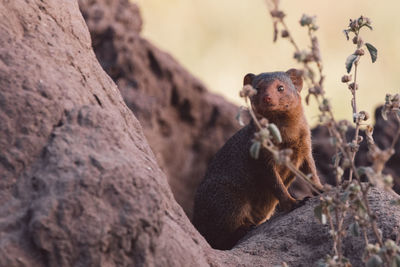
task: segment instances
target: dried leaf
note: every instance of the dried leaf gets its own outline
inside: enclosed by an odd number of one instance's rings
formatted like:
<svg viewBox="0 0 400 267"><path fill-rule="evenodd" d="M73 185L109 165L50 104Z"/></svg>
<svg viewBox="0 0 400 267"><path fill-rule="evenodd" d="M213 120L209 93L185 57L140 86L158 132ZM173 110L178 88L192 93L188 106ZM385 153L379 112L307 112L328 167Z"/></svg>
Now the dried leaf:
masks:
<svg viewBox="0 0 400 267"><path fill-rule="evenodd" d="M373 45L369 43L365 43L366 46L370 54L372 62L373 64L376 61L377 57L377 50Z"/></svg>

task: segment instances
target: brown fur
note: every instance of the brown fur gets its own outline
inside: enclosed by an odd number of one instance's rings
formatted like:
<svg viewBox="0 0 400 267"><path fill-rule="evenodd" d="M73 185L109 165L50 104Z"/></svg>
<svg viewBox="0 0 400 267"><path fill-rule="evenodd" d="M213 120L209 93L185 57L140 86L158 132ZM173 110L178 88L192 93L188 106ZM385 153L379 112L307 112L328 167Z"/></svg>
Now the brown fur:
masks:
<svg viewBox="0 0 400 267"><path fill-rule="evenodd" d="M262 150L257 160L250 157L249 150L256 128L253 121L229 139L225 145L221 148L210 163L205 177L197 190L195 199L193 223L199 231L215 249L229 249L253 227L265 222L273 213L277 204L286 210L290 210L299 202L289 194L287 189L295 177L285 166L277 165L268 151ZM258 94L252 97L252 105L258 114L265 117L271 122L276 124L280 130L283 142L277 146L281 149L289 148L293 150L291 158L293 163L305 173L311 173L313 181L321 187L311 152L311 145L310 130L304 115L299 92L302 88L302 79L300 73L296 70L292 69L286 72L263 73L259 75L249 74L244 77L244 84L250 84L257 89ZM283 92L277 89L283 85Z"/></svg>

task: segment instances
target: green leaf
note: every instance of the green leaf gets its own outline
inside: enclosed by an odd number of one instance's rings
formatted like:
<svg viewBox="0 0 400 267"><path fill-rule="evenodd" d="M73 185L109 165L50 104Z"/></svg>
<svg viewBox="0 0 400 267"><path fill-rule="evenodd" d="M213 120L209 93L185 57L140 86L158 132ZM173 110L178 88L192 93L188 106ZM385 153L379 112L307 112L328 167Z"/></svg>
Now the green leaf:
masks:
<svg viewBox="0 0 400 267"><path fill-rule="evenodd" d="M392 267L400 267L400 255L398 254L396 255L395 255L392 261L391 266Z"/></svg>
<svg viewBox="0 0 400 267"><path fill-rule="evenodd" d="M352 223L349 227L349 229L352 235L355 236L359 236L360 234L360 228L358 222L356 222Z"/></svg>
<svg viewBox="0 0 400 267"><path fill-rule="evenodd" d="M373 45L369 43L365 43L366 46L370 54L372 62L373 64L376 61L377 57L377 50Z"/></svg>
<svg viewBox="0 0 400 267"><path fill-rule="evenodd" d="M366 264L367 267L378 267L382 266L383 262L381 258L377 255L374 255L370 257Z"/></svg>
<svg viewBox="0 0 400 267"><path fill-rule="evenodd" d="M358 212L366 212L366 208L362 201L358 199L355 201L354 201L356 209L357 208L358 208Z"/></svg>
<svg viewBox="0 0 400 267"><path fill-rule="evenodd" d="M239 109L237 114L236 117L235 117L238 122L240 126L244 126L245 125L242 119L241 109Z"/></svg>
<svg viewBox="0 0 400 267"><path fill-rule="evenodd" d="M306 98L305 99L306 104L309 105L309 102L310 94L307 94Z"/></svg>
<svg viewBox="0 0 400 267"><path fill-rule="evenodd" d="M323 206L319 205L315 207L314 210L314 214L317 219L321 221L322 213L322 207Z"/></svg>
<svg viewBox="0 0 400 267"><path fill-rule="evenodd" d="M340 198L341 202L345 203L349 198L350 194L350 192L346 191L344 193L340 195Z"/></svg>
<svg viewBox="0 0 400 267"><path fill-rule="evenodd" d="M358 59L358 56L354 54L351 54L346 60L345 64L347 72L348 73L350 73L351 70L354 62Z"/></svg>
<svg viewBox="0 0 400 267"><path fill-rule="evenodd" d="M324 226L327 222L327 216L324 214L322 214L321 218L321 222Z"/></svg>
<svg viewBox="0 0 400 267"><path fill-rule="evenodd" d="M250 153L251 157L255 158L253 159L258 159L260 150L261 148L261 143L257 141L254 141L250 148Z"/></svg>
<svg viewBox="0 0 400 267"><path fill-rule="evenodd" d="M327 220L327 218L325 214L324 214L322 210L322 206L320 205L319 205L314 208L314 214L317 219L323 224L326 224Z"/></svg>
<svg viewBox="0 0 400 267"><path fill-rule="evenodd" d="M400 206L400 199L395 199L397 200L391 200L390 203L391 205L395 205Z"/></svg>
<svg viewBox="0 0 400 267"><path fill-rule="evenodd" d="M386 121L388 120L387 113L388 113L387 109L383 108L381 110L381 114L382 118Z"/></svg>
<svg viewBox="0 0 400 267"><path fill-rule="evenodd" d="M334 155L331 160L331 162L333 165L341 160L342 156L342 152L339 152L335 154Z"/></svg>
<svg viewBox="0 0 400 267"><path fill-rule="evenodd" d="M366 167L359 167L358 166L357 171L358 176L362 176L362 175L366 174Z"/></svg>
<svg viewBox="0 0 400 267"><path fill-rule="evenodd" d="M349 31L347 30L343 30L344 33L348 42L349 39Z"/></svg>
<svg viewBox="0 0 400 267"><path fill-rule="evenodd" d="M268 129L272 135L274 139L277 143L281 143L282 142L282 138L280 132L278 128L274 123L270 123L268 126Z"/></svg>

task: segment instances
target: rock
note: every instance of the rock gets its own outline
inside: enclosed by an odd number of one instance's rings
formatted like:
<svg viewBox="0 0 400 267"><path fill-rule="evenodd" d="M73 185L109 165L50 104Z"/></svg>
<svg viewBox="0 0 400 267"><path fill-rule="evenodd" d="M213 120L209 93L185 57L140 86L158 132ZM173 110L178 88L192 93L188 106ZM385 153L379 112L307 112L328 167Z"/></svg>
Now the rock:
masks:
<svg viewBox="0 0 400 267"><path fill-rule="evenodd" d="M89 33L75 1L30 1L16 0L0 2L0 232L0 266L205 266L217 262L217 252L213 252L193 227L173 197L164 174L157 165L156 160L143 134L141 126L124 102L115 84L103 71L92 50Z"/></svg>
<svg viewBox="0 0 400 267"><path fill-rule="evenodd" d="M183 208L190 218L192 213L194 194L198 184L203 179L208 163L216 152L239 127L235 120L237 107L216 95L209 93L203 84L189 73L168 54L158 49L149 42L140 36L141 20L137 6L127 0L111 1L95 1L79 0L80 7L88 25L92 37L94 50L101 65L118 86L127 105L134 113L142 125L145 135L156 156L158 163L167 175L169 183L177 201ZM121 20L119 10L125 10L128 19Z"/></svg>
<svg viewBox="0 0 400 267"><path fill-rule="evenodd" d="M92 50L88 31L75 1L30 1L16 0L0 2L0 226L0 266L270 266L285 260L293 266L305 265L330 252L324 226L316 223L311 212L317 201L312 199L304 206L286 215L279 215L253 231L231 251L213 251L191 224L181 208L175 201L164 174L159 167L138 121L125 104L116 86L101 68ZM399 222L399 211L388 205L389 198L384 192L376 190L371 197L385 238ZM323 243L314 254L316 244ZM353 252L350 242L345 248Z"/></svg>
<svg viewBox="0 0 400 267"><path fill-rule="evenodd" d="M314 216L314 208L319 202L317 197L306 202L305 205L287 214L278 214L265 223L258 227L241 240L231 252L235 255L240 255L244 252L254 256L245 264L248 266L280 266L282 262L286 262L290 266L316 266L317 262L328 254L332 254L333 241L328 232L330 228L326 225L322 225ZM371 204L371 208L377 216L378 226L382 231L383 236L383 240L390 239L395 240L399 234L398 229L398 225L400 225L400 206L394 206L390 203L394 198L385 191L377 188L373 188L368 196ZM363 237L355 237L348 233L343 241L343 248L344 256L348 258L353 266L362 266L366 265L361 261L364 252L365 244ZM344 223L347 232L349 224L353 222L348 216ZM371 232L369 232L369 241L374 244L376 242Z"/></svg>

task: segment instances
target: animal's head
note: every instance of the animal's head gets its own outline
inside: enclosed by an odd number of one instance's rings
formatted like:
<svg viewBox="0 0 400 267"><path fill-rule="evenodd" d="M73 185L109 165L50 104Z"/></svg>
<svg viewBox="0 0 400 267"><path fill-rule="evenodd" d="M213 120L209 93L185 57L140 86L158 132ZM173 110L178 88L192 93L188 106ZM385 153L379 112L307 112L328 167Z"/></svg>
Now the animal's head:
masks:
<svg viewBox="0 0 400 267"><path fill-rule="evenodd" d="M244 85L250 84L257 90L257 94L251 98L252 103L258 113L267 117L271 112L286 112L301 105L300 92L303 86L303 83L301 71L295 69L291 69L286 72L276 72L262 73L258 75L255 75L251 73L247 74L244 78Z"/></svg>

